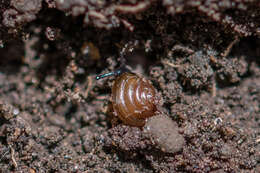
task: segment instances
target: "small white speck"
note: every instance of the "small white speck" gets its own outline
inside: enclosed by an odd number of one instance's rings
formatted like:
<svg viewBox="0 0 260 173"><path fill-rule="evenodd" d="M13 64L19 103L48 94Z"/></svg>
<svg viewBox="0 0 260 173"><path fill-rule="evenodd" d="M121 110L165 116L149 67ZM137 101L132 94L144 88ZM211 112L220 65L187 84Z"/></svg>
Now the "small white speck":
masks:
<svg viewBox="0 0 260 173"><path fill-rule="evenodd" d="M20 109L14 109L13 112L14 115L18 115L20 111L18 110Z"/></svg>

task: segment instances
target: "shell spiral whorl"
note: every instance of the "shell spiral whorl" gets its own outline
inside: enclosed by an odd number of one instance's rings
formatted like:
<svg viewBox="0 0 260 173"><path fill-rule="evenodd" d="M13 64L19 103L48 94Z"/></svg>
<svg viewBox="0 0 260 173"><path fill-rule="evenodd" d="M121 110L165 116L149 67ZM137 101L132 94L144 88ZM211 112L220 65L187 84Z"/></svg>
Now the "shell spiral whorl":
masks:
<svg viewBox="0 0 260 173"><path fill-rule="evenodd" d="M116 79L112 89L112 103L114 112L124 123L133 126L143 127L145 123L145 119L154 115L157 110L156 106L157 102L155 98L156 93L155 88L151 85L149 81L133 73L127 72L118 76Z"/></svg>

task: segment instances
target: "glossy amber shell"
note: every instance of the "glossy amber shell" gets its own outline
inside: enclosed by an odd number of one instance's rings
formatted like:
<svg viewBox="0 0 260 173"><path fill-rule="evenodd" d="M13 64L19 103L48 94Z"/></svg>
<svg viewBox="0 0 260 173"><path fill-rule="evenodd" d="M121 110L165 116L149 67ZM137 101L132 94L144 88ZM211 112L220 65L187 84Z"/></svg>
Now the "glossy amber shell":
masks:
<svg viewBox="0 0 260 173"><path fill-rule="evenodd" d="M146 118L153 116L157 110L156 106L157 102L155 98L156 98L156 91L152 84L147 80L133 73L126 72L118 76L116 79L112 89L112 104L115 115L119 117L125 124L132 126L137 126L139 127L144 126Z"/></svg>

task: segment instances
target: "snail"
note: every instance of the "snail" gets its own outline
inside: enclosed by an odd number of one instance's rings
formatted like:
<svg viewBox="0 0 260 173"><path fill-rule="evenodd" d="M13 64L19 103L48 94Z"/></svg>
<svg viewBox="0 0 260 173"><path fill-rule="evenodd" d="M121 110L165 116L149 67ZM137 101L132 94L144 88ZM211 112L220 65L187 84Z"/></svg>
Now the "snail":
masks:
<svg viewBox="0 0 260 173"><path fill-rule="evenodd" d="M142 127L145 125L145 120L149 117L154 116L157 110L158 99L156 97L156 91L150 81L136 74L131 72L128 69L122 68L113 72L107 73L96 77L97 81L98 80L105 77L112 76L116 76L116 78L112 88L112 108L115 115L119 117L119 118L123 123L131 126Z"/></svg>

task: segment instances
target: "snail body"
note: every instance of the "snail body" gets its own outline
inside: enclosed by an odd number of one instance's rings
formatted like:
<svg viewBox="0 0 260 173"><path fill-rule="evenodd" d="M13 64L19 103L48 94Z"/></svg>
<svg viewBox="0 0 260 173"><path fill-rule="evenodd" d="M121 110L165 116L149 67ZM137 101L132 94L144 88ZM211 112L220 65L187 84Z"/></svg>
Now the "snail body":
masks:
<svg viewBox="0 0 260 173"><path fill-rule="evenodd" d="M107 73L96 77L97 80L110 76L116 76L116 78L112 88L112 111L114 115L118 117L123 123L131 126L142 127L145 125L145 120L149 117L154 116L157 110L158 99L156 97L156 91L151 82L140 76L131 72L127 68L122 68L113 72Z"/></svg>
<svg viewBox="0 0 260 173"><path fill-rule="evenodd" d="M120 118L124 124L132 126L142 127L145 123L145 119L154 115L157 110L156 103L157 105L156 93L155 89L149 81L142 77L130 72L124 72L116 77L115 82L112 88L112 103L114 114Z"/></svg>

